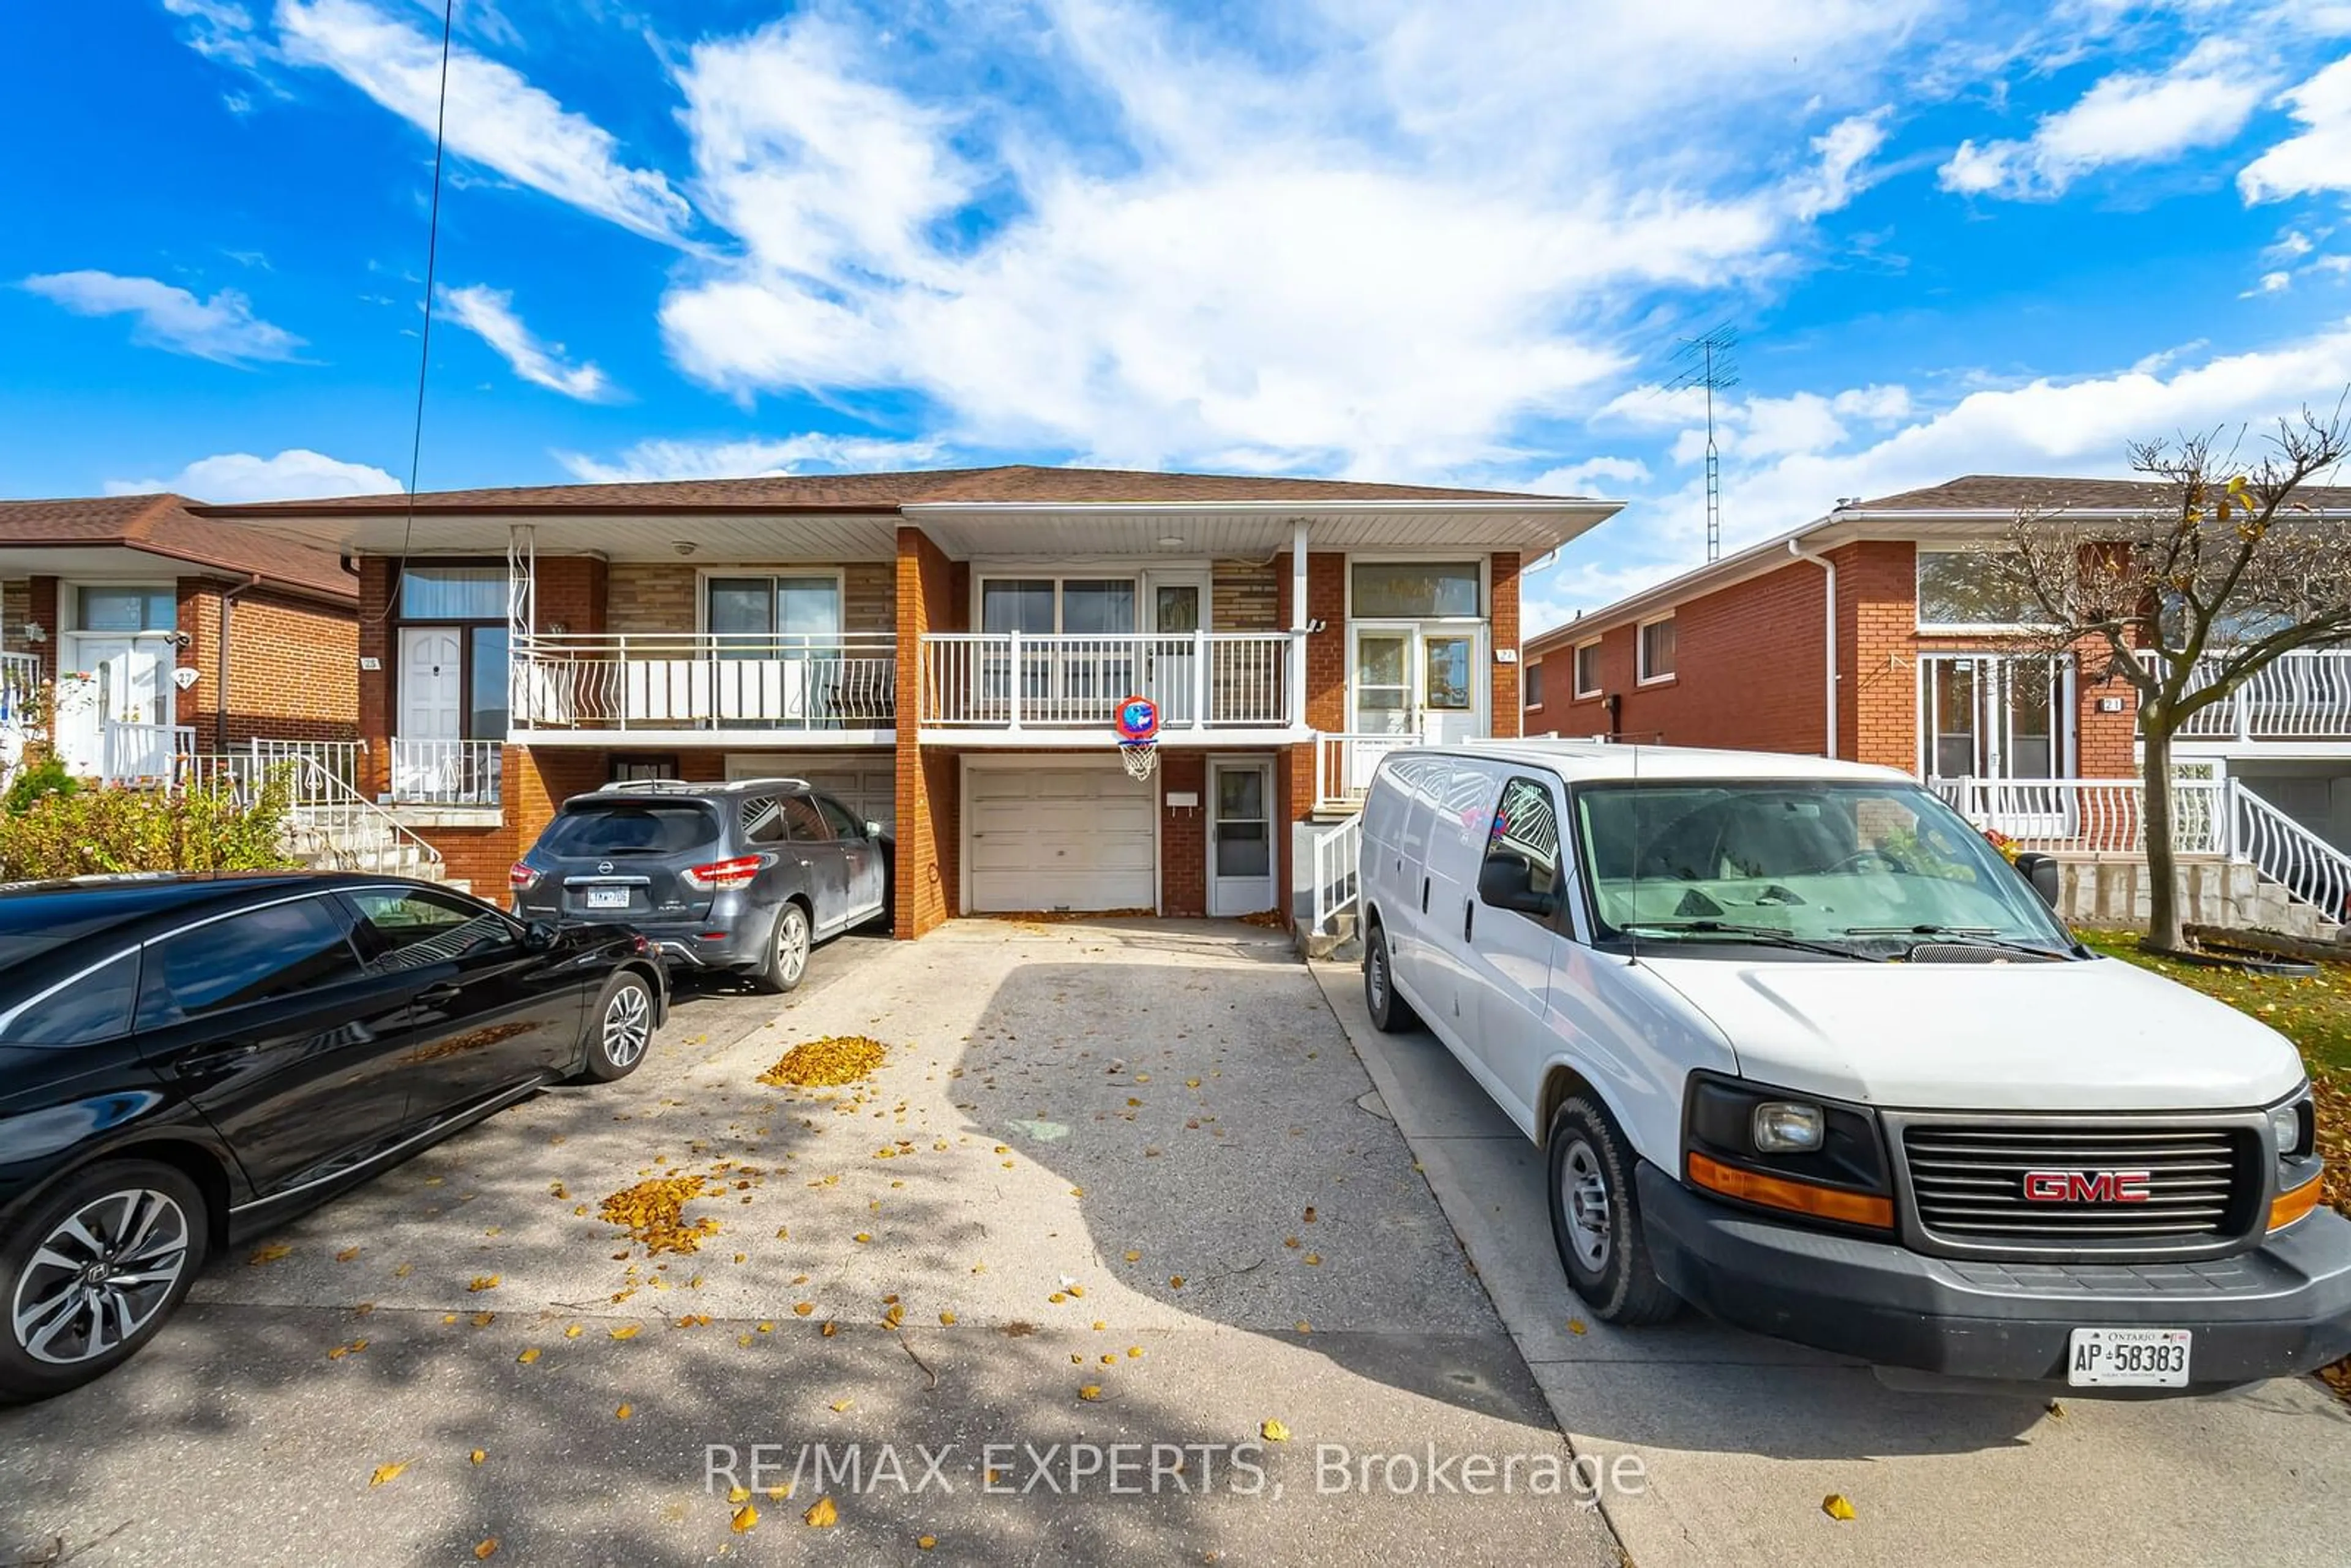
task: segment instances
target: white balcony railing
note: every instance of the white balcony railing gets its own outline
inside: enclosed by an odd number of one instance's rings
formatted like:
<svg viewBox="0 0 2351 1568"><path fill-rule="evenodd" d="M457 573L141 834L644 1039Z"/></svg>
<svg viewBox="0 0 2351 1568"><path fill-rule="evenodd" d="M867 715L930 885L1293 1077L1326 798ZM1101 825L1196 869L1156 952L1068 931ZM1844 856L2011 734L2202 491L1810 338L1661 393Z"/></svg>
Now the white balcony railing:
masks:
<svg viewBox="0 0 2351 1568"><path fill-rule="evenodd" d="M538 635L519 642L513 652L513 728L517 731L869 731L892 729L895 716L896 645L893 633L829 635L645 633Z"/></svg>
<svg viewBox="0 0 2351 1568"><path fill-rule="evenodd" d="M1131 696L1146 696L1158 706L1161 732L1217 728L1288 728L1301 721L1292 685L1291 633L1198 632L1171 634L1052 635L1016 633L928 633L923 638L920 723L925 727L1006 729L1111 727L1118 703Z"/></svg>
<svg viewBox="0 0 2351 1568"><path fill-rule="evenodd" d="M391 796L395 804L438 806L495 806L501 802L502 746L497 740L416 739L394 736L391 740Z"/></svg>
<svg viewBox="0 0 2351 1568"><path fill-rule="evenodd" d="M140 784L168 782L173 778L176 758L194 753L194 727L129 723L103 719L99 725L100 778L104 782Z"/></svg>
<svg viewBox="0 0 2351 1568"><path fill-rule="evenodd" d="M1316 737L1316 803L1319 810L1360 809L1380 760L1395 749L1420 745L1423 737L1416 734L1322 733Z"/></svg>
<svg viewBox="0 0 2351 1568"><path fill-rule="evenodd" d="M315 741L257 737L248 742L248 751L263 769L290 763L298 765L290 771L296 782L297 804L307 803L303 790L338 789L345 794L359 789L359 757L361 744L356 741Z"/></svg>
<svg viewBox="0 0 2351 1568"><path fill-rule="evenodd" d="M2314 650L2288 653L2253 674L2227 697L2189 716L2179 732L2182 737L2242 740L2351 739L2351 650Z"/></svg>
<svg viewBox="0 0 2351 1568"><path fill-rule="evenodd" d="M25 653L0 653L0 723L21 717L27 702L43 685L39 655Z"/></svg>

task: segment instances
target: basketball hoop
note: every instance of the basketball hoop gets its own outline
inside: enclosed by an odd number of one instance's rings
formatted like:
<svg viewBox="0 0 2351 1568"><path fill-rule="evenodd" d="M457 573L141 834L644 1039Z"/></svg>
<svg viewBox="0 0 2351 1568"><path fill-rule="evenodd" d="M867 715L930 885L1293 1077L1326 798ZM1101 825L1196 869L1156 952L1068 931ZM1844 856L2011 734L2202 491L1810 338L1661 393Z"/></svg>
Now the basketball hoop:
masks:
<svg viewBox="0 0 2351 1568"><path fill-rule="evenodd" d="M1155 774L1156 764L1156 734L1159 723L1157 706L1150 698L1139 696L1130 696L1119 704L1115 717L1121 759L1127 776L1138 781L1147 780Z"/></svg>

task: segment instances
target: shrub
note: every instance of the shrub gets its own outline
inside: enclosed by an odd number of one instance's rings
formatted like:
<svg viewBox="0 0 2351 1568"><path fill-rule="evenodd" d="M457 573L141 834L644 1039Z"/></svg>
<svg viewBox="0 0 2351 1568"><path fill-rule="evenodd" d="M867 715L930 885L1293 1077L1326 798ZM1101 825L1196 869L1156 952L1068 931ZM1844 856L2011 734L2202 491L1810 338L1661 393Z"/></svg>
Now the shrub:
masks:
<svg viewBox="0 0 2351 1568"><path fill-rule="evenodd" d="M37 800L48 795L70 795L79 790L79 785L55 753L46 752L28 759L17 771L0 804L10 816L26 812Z"/></svg>
<svg viewBox="0 0 2351 1568"><path fill-rule="evenodd" d="M204 784L169 790L109 787L37 796L26 809L0 818L0 876L27 881L91 874L172 871L202 872L280 869L295 864L285 850L285 831L290 805L290 779L275 771L255 794Z"/></svg>

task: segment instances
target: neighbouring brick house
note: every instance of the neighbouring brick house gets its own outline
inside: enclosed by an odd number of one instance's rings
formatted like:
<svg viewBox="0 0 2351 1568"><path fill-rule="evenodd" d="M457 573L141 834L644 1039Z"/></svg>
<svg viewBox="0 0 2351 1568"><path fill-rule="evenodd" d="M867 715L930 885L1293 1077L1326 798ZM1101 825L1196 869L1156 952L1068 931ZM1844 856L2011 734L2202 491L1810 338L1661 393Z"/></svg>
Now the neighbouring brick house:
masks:
<svg viewBox="0 0 2351 1568"><path fill-rule="evenodd" d="M1987 605L1974 562L1999 546L2021 508L2054 509L2085 521L2133 517L2165 500L2157 486L2127 481L1976 476L1877 499L1846 501L1818 520L1540 632L1526 643L1525 733L1828 755L1895 767L1951 785L1991 824L2059 850L2126 853L2136 849L2137 809L2123 782L2137 775L2137 696L2127 683L2095 679L2096 654L2050 659L2016 653L2022 610ZM2351 850L2351 651L2312 651L2291 655L2232 699L2195 716L2174 747L2185 779L2218 800L2251 794L2239 825L2215 806L2207 818L2215 852L2257 832L2293 843L2283 880L2306 879L2329 852ZM2325 520L2351 526L2351 488L2301 492ZM2350 860L2324 877L2351 878Z"/></svg>
<svg viewBox="0 0 2351 1568"><path fill-rule="evenodd" d="M15 713L32 691L55 689L48 734L66 766L79 777L152 778L164 773L172 754L233 752L258 739L350 744L357 730L358 579L333 552L204 514L201 504L171 494L0 503L0 683Z"/></svg>
<svg viewBox="0 0 2351 1568"><path fill-rule="evenodd" d="M208 509L358 561L362 788L434 842L453 875L492 892L566 797L626 777L804 777L892 830L897 841L896 930L912 937L960 913L1061 909L1231 915L1296 907L1317 818L1351 812L1375 758L1396 745L1516 733L1520 562L1553 549L1614 513L1614 502L1396 486L1019 466L970 470L486 490ZM1120 699L1140 694L1159 705L1157 775L1138 784L1120 767L1112 716Z"/></svg>

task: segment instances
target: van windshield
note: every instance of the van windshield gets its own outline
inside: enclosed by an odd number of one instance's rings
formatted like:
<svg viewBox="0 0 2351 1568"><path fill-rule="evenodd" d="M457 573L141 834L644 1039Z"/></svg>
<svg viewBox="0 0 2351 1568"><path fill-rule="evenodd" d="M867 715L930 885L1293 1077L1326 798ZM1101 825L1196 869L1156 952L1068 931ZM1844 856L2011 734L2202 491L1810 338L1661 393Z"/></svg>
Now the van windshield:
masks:
<svg viewBox="0 0 2351 1568"><path fill-rule="evenodd" d="M1881 959L1930 940L2016 946L2056 957L2075 950L2067 932L1996 848L1938 797L1913 784L1818 780L1676 781L1583 785L1574 793L1581 856L1602 938L1734 943L1741 937L1783 946L1815 946Z"/></svg>

